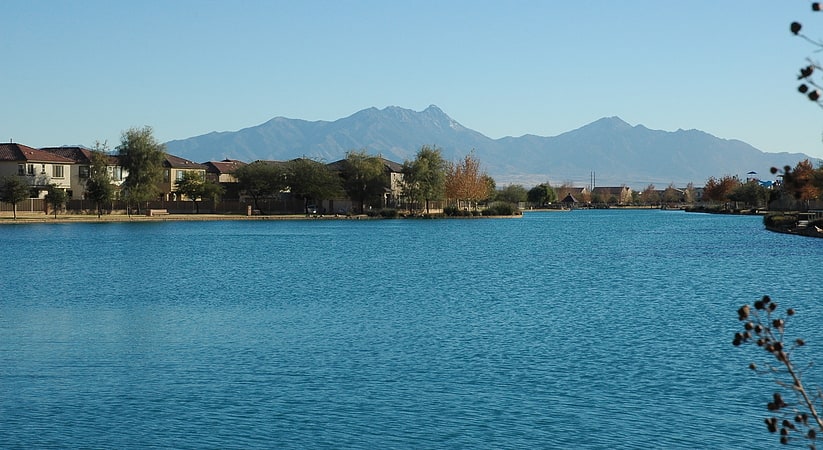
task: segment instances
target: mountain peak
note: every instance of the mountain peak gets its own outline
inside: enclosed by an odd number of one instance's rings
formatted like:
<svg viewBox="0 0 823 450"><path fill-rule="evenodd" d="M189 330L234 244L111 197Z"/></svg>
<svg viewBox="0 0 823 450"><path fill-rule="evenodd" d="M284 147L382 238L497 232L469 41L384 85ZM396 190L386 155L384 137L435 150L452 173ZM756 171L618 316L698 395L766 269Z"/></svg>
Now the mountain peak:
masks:
<svg viewBox="0 0 823 450"><path fill-rule="evenodd" d="M597 120L585 126L586 128L591 127L595 127L600 129L619 130L624 129L628 129L632 128L632 126L617 116L613 116L609 117L605 117Z"/></svg>

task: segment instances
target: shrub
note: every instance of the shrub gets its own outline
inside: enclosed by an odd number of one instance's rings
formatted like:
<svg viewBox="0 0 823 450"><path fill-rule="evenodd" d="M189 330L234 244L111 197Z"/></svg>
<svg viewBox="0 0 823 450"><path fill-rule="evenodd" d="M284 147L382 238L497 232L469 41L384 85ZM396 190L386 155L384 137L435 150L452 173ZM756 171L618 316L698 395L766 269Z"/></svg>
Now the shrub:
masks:
<svg viewBox="0 0 823 450"><path fill-rule="evenodd" d="M772 214L764 217L764 225L771 228L784 229L788 229L792 228L796 226L798 222L797 216L788 214Z"/></svg>
<svg viewBox="0 0 823 450"><path fill-rule="evenodd" d="M519 209L513 204L508 202L494 202L489 205L489 207L483 211L483 215L492 216L490 215L507 216L515 215L519 213Z"/></svg>

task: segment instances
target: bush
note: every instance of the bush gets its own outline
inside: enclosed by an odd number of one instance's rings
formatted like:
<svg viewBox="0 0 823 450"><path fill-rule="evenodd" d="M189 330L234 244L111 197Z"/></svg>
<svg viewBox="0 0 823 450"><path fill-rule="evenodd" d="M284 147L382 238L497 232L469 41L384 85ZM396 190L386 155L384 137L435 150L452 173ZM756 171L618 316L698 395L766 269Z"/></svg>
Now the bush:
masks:
<svg viewBox="0 0 823 450"><path fill-rule="evenodd" d="M397 218L398 216L398 212L396 209L390 208L384 208L379 211L379 215L384 218Z"/></svg>
<svg viewBox="0 0 823 450"><path fill-rule="evenodd" d="M794 215L786 214L772 214L764 217L764 225L767 227L779 229L788 229L793 228L797 225L798 221L798 217Z"/></svg>
<svg viewBox="0 0 823 450"><path fill-rule="evenodd" d="M507 202L492 202L487 209L483 210L483 215L486 216L507 216L516 215L520 213L519 209L514 204Z"/></svg>

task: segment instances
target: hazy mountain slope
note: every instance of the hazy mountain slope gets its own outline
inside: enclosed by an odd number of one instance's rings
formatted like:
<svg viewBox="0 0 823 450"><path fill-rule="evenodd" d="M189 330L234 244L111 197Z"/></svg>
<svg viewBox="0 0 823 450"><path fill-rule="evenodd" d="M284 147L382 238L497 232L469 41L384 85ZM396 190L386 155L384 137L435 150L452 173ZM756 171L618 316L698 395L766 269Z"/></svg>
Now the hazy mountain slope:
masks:
<svg viewBox="0 0 823 450"><path fill-rule="evenodd" d="M314 157L329 162L343 158L347 151L364 149L400 163L413 157L422 145L435 145L441 148L446 159L455 160L474 150L486 170L501 184L516 182L529 186L546 181L555 182L572 181L580 185L588 184L593 173L596 177L596 184L601 186L627 184L638 189L650 183L663 187L672 182L681 186L691 181L700 186L711 176L737 175L744 179L749 171L755 171L763 178L770 178L769 167L795 164L808 156L801 154L765 153L741 141L722 139L698 130L679 130L672 132L649 129L641 125L633 126L616 117L604 118L574 130L552 137L528 135L494 140L461 125L434 105L418 112L399 107L369 108L335 121L308 121L278 117L260 125L233 132L218 132L166 143L170 153L196 161L218 160L228 158L252 161L259 159L286 160L302 156Z"/></svg>

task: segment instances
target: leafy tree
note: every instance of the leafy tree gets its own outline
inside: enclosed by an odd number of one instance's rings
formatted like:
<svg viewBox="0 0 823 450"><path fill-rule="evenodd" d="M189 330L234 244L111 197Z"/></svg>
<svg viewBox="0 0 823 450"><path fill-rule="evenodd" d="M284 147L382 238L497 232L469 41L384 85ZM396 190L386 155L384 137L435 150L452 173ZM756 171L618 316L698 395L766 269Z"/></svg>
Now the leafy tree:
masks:
<svg viewBox="0 0 823 450"><path fill-rule="evenodd" d="M729 195L729 200L737 202L741 202L754 207L758 207L765 204L768 200L769 196L769 190L761 185L755 180L742 184L733 190Z"/></svg>
<svg viewBox="0 0 823 450"><path fill-rule="evenodd" d="M472 152L456 163L452 163L447 166L445 182L445 196L457 202L458 209L460 206L460 202L464 201L468 204L476 208L477 202L488 199L494 191L493 186L495 181L483 171L481 171L480 162Z"/></svg>
<svg viewBox="0 0 823 450"><path fill-rule="evenodd" d="M205 199L213 199L222 194L224 188L217 184L209 181L205 179L205 175L199 172L193 171L184 171L180 180L176 182L176 191L181 194L189 198L195 206L196 212L199 215L199 201Z"/></svg>
<svg viewBox="0 0 823 450"><path fill-rule="evenodd" d="M425 201L425 212L429 214L429 202L441 199L444 194L447 163L443 158L440 148L424 145L418 152L414 161L405 161L403 168L403 193L413 204Z"/></svg>
<svg viewBox="0 0 823 450"><path fill-rule="evenodd" d="M58 210L62 209L65 205L67 201L67 194L65 190L59 188L54 184L50 184L46 195L45 200L51 207L53 211L55 219L57 216Z"/></svg>
<svg viewBox="0 0 823 450"><path fill-rule="evenodd" d="M360 204L360 213L364 213L366 201L378 200L388 186L385 175L384 164L381 158L367 155L365 150L347 152L341 175L343 182L343 187L348 196Z"/></svg>
<svg viewBox="0 0 823 450"><path fill-rule="evenodd" d="M140 209L139 204L154 198L158 191L157 185L162 176L162 166L165 156L165 146L157 142L153 135L151 127L147 126L141 128L132 128L122 133L121 144L117 147L122 167L129 173L123 185L126 195L127 201L136 203L139 215Z"/></svg>
<svg viewBox="0 0 823 450"><path fill-rule="evenodd" d="M662 200L667 203L679 203L681 200L681 193L675 187L672 182L662 193Z"/></svg>
<svg viewBox="0 0 823 450"><path fill-rule="evenodd" d="M270 162L262 161L257 161L237 168L234 175L237 178L240 189L253 198L254 209L262 211L259 204L259 200L271 196L280 192L287 187L285 176L285 170L279 165Z"/></svg>
<svg viewBox="0 0 823 450"><path fill-rule="evenodd" d="M17 204L31 196L31 187L19 178L15 176L7 176L0 180L0 201L12 204L13 208L13 216L15 220L17 217Z"/></svg>
<svg viewBox="0 0 823 450"><path fill-rule="evenodd" d="M703 198L713 202L726 202L730 200L729 196L733 190L737 188L741 184L738 178L727 175L718 180L713 177L710 177L704 188Z"/></svg>
<svg viewBox="0 0 823 450"><path fill-rule="evenodd" d="M538 207L557 201L557 196L555 190L547 183L543 183L530 189L527 194L527 200Z"/></svg>
<svg viewBox="0 0 823 450"><path fill-rule="evenodd" d="M108 171L108 156L105 150L107 145L98 141L91 153L91 164L89 177L86 181L86 197L94 202L96 207L98 217L102 216L102 211L103 205L111 201L114 196L114 189Z"/></svg>
<svg viewBox="0 0 823 450"><path fill-rule="evenodd" d="M502 201L516 204L520 202L525 202L528 198L528 193L522 185L514 184L497 191L495 198L496 201Z"/></svg>
<svg viewBox="0 0 823 450"><path fill-rule="evenodd" d="M334 197L339 194L341 190L340 179L327 165L315 160L304 158L299 158L289 161L286 165L286 178L290 192L296 197L304 199L304 213L309 214L308 207L311 201L318 205L322 200Z"/></svg>

